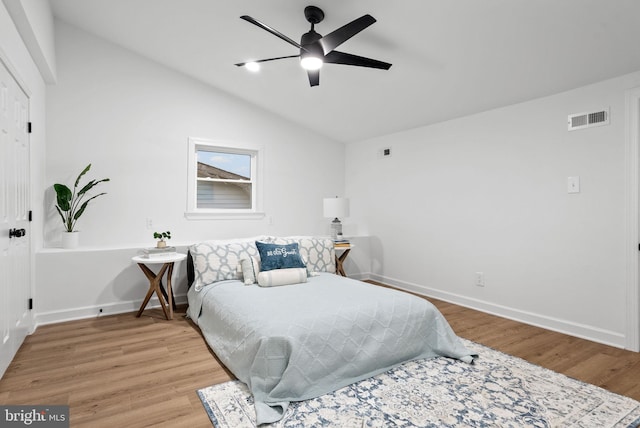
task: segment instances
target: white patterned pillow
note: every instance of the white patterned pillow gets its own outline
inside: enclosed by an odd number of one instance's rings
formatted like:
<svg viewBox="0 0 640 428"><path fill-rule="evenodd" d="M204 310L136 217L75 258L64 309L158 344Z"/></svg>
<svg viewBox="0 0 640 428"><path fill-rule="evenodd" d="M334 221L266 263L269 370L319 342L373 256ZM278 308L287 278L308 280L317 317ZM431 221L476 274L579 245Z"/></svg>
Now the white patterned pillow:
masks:
<svg viewBox="0 0 640 428"><path fill-rule="evenodd" d="M208 241L193 245L189 249L193 259L194 269L194 282L195 290L199 291L206 285L224 280L237 279L242 279L242 271L238 269L241 259L246 259L252 257L258 257L258 252L255 245L255 241L264 237L262 237L238 240Z"/></svg>
<svg viewBox="0 0 640 428"><path fill-rule="evenodd" d="M242 272L244 284L247 285L255 284L257 281L257 276L260 271L260 259L257 257L250 257L248 258L244 258L240 260L240 265Z"/></svg>
<svg viewBox="0 0 640 428"><path fill-rule="evenodd" d="M307 282L307 273L305 268L287 268L283 269L277 269L259 272L257 279L259 286L264 287L280 286Z"/></svg>
<svg viewBox="0 0 640 428"><path fill-rule="evenodd" d="M333 240L327 237L299 236L292 236L290 237L272 237L269 242L279 244L298 243L300 255L306 263L309 275L318 272L336 273L335 258L335 250Z"/></svg>

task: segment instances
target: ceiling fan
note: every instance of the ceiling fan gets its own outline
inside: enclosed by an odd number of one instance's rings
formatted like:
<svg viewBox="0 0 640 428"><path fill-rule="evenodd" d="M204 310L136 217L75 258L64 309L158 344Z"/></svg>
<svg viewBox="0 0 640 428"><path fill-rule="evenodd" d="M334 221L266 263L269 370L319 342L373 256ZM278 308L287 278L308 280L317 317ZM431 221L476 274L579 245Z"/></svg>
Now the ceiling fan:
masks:
<svg viewBox="0 0 640 428"><path fill-rule="evenodd" d="M324 19L324 12L316 6L307 6L304 10L305 18L311 25L310 31L302 35L300 44L271 27L247 15L239 17L265 30L299 49L300 54L265 59L234 64L239 67L258 68L259 63L289 58L300 58L301 66L307 70L310 86L319 86L319 71L324 63L339 64L388 70L393 64L334 50L340 45L377 21L368 13L324 36L314 31L314 27Z"/></svg>

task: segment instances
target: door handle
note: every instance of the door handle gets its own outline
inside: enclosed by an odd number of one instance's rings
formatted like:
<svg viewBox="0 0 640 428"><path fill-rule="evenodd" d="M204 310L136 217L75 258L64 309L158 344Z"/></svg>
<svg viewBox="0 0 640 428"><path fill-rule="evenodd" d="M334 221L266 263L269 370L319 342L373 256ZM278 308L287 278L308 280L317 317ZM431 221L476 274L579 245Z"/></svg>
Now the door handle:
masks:
<svg viewBox="0 0 640 428"><path fill-rule="evenodd" d="M26 235L26 231L23 227L23 229L18 229L14 228L9 230L9 238L13 238L14 237L18 238Z"/></svg>

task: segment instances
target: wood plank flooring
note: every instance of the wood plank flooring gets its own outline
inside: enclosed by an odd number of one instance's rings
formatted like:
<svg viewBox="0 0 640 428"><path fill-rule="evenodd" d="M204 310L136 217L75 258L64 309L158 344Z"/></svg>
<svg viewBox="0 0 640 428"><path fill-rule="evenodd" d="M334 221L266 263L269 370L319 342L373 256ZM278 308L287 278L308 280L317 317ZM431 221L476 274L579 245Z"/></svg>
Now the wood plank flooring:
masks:
<svg viewBox="0 0 640 428"><path fill-rule="evenodd" d="M184 308L180 308L173 321L166 321L160 308L147 310L140 319L131 313L43 326L28 337L0 382L0 404L69 404L72 427L111 427L118 426L211 427L210 422L196 393L197 389L227 381L233 378L210 351L196 326L183 317ZM561 373L624 395L640 400L640 354L602 345L508 320L437 300L430 299L445 316L458 335Z"/></svg>

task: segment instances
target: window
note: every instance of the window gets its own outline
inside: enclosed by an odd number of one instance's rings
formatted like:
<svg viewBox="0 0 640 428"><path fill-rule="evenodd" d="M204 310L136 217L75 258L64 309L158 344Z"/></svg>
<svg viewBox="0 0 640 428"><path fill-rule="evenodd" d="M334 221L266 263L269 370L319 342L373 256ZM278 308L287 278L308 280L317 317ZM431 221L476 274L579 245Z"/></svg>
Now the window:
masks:
<svg viewBox="0 0 640 428"><path fill-rule="evenodd" d="M188 204L186 217L191 219L204 218L258 218L264 215L261 211L261 156L262 149L246 145L239 145L221 144L214 141L190 138L189 142L188 171Z"/></svg>

